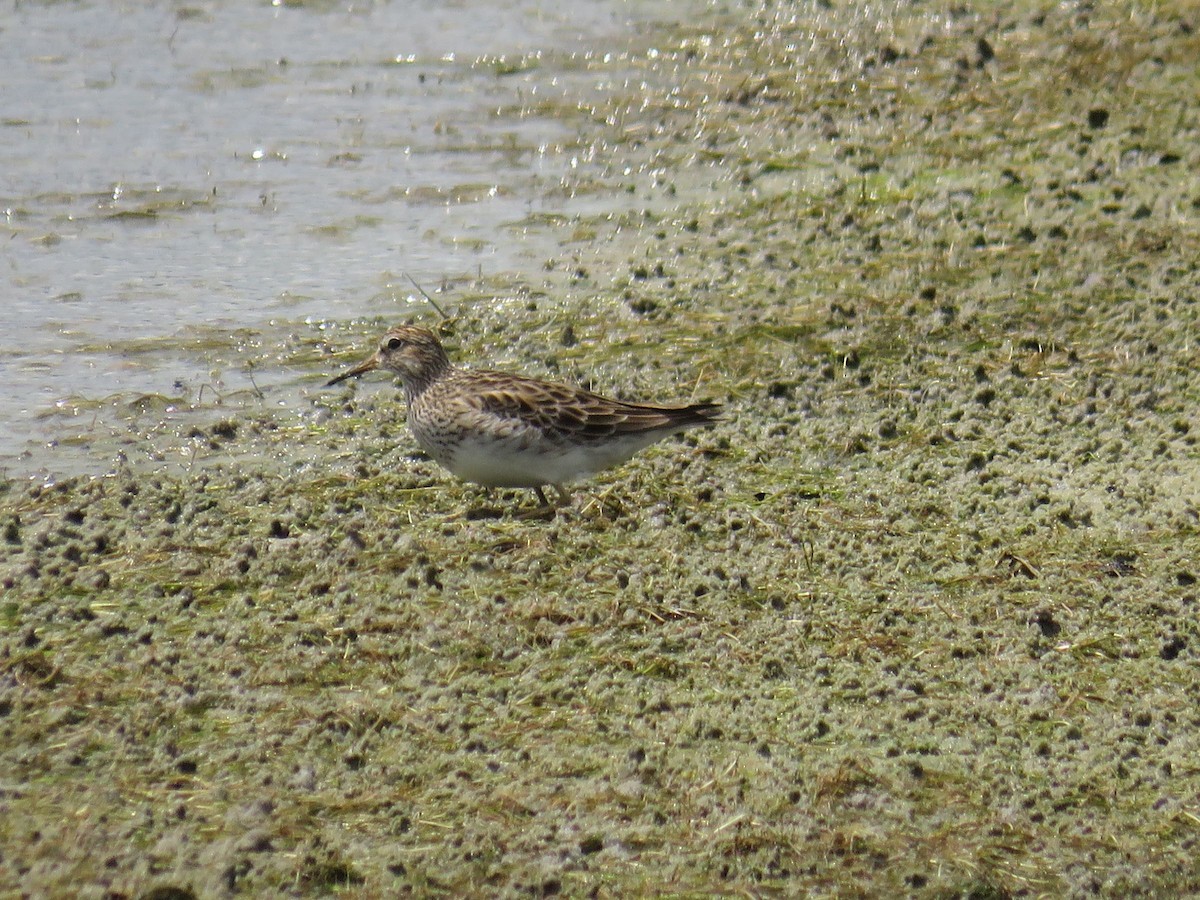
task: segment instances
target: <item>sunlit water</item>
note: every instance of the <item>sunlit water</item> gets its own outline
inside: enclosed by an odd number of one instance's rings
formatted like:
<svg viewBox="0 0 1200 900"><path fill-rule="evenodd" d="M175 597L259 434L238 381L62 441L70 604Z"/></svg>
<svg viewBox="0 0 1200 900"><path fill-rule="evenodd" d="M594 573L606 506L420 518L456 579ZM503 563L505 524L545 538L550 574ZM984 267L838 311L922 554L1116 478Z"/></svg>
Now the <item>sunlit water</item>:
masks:
<svg viewBox="0 0 1200 900"><path fill-rule="evenodd" d="M573 126L552 114L504 113L587 91L590 74L574 61L626 44L651 7L609 2L308 3L275 5L229 1L195 4L19 3L0 13L0 207L4 215L4 296L0 304L0 472L13 476L87 469L91 465L78 420L109 398L171 398L212 376L209 359L189 348L261 329L274 321L307 322L389 315L413 293L406 275L431 286L448 277L534 270L547 253L536 235L504 226L568 202L549 192L570 165ZM254 389L253 376L227 377L224 389ZM286 378L267 359L258 383Z"/></svg>

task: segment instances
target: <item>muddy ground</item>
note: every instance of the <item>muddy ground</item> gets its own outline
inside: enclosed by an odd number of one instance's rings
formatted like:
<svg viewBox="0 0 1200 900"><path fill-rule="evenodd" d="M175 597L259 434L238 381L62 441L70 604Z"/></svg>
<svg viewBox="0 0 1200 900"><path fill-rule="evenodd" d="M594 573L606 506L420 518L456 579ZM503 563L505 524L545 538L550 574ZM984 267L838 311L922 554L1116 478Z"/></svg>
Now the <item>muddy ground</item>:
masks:
<svg viewBox="0 0 1200 900"><path fill-rule="evenodd" d="M358 323L307 344L317 412L290 420L266 403L177 436L200 449L189 466L130 465L45 486L10 479L0 498L0 882L11 896L458 895L1164 896L1200 892L1200 475L1197 358L1200 228L1200 21L1187 3L947 4L799 4L715 11L675 32L636 37L644 82L614 84L601 105L573 112L591 152L565 190L626 191L625 212L559 221L561 253L504 284L459 285L446 342L458 359L513 367L643 399L719 398L730 407L721 426L665 443L574 491L574 505L548 520L522 517L532 498L462 486L415 453L398 393L387 382L316 392L321 381L359 357L383 323Z"/></svg>

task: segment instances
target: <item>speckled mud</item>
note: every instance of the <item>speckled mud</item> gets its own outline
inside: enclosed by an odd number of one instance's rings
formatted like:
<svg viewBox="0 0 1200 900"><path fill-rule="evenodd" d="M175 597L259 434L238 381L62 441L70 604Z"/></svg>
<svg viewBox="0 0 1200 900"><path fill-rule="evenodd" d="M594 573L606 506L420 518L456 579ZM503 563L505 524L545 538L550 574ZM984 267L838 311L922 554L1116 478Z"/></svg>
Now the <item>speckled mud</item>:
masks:
<svg viewBox="0 0 1200 900"><path fill-rule="evenodd" d="M207 426L190 469L133 469L0 493L0 883L25 896L423 895L1182 896L1200 891L1200 472L1197 355L1200 236L1200 21L1187 3L1086 4L880 5L858 13L811 4L718 12L677 33L646 36L644 85L614 85L610 107L588 111L594 150L573 186L629 190L632 212L562 223L562 252L509 291L503 314L463 298L446 340L458 357L573 380L641 399L722 398L731 410L722 426L665 443L575 492L574 506L549 520L520 518L531 498L460 486L413 452L397 391L386 385L328 391L320 414L298 418L252 409ZM358 357L381 322L310 338L313 384Z"/></svg>

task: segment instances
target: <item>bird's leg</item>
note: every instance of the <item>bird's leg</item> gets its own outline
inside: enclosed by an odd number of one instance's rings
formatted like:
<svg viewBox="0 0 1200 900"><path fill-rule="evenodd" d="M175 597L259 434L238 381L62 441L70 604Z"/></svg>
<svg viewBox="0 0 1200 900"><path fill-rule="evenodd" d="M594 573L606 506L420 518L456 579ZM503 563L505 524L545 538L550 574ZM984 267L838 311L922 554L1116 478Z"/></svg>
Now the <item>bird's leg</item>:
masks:
<svg viewBox="0 0 1200 900"><path fill-rule="evenodd" d="M536 494L542 507L570 505L572 498L569 492L560 484L554 484L553 486L557 494L557 504L551 504L548 500L542 487L540 486L533 488Z"/></svg>
<svg viewBox="0 0 1200 900"><path fill-rule="evenodd" d="M533 519L546 520L553 519L556 515L556 507L548 502L542 487L538 486L533 488L539 500L539 504L536 508L523 510L514 514L518 519Z"/></svg>
<svg viewBox="0 0 1200 900"><path fill-rule="evenodd" d="M539 501L539 512L545 513L548 512L552 513L556 509L562 506L569 506L572 502L572 498L569 492L560 484L553 485L557 494L556 503L551 503L546 496L542 486L538 486L533 488Z"/></svg>

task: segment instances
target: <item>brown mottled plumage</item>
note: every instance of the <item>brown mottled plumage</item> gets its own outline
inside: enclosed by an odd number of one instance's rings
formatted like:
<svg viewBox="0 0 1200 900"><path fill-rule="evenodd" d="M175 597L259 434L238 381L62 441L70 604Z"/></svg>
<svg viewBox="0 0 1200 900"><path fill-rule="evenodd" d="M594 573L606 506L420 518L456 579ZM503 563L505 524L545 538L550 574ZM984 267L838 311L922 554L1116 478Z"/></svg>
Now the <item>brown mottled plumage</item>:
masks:
<svg viewBox="0 0 1200 900"><path fill-rule="evenodd" d="M410 428L423 450L459 478L486 486L533 488L545 504L543 485L552 484L562 492L562 485L624 461L670 433L713 423L720 410L719 404L701 403L679 407L628 403L609 399L577 387L501 372L464 369L453 366L436 336L426 328L398 325L384 336L376 353L357 366L327 382L331 385L381 367L399 375L405 390Z"/></svg>

